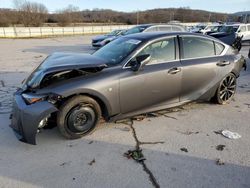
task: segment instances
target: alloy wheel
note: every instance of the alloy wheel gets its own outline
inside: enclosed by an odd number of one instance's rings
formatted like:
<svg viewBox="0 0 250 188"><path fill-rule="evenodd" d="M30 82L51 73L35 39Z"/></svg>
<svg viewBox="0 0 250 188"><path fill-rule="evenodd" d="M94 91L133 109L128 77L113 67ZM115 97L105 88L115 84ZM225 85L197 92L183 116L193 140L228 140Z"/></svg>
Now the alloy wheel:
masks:
<svg viewBox="0 0 250 188"><path fill-rule="evenodd" d="M219 96L220 100L224 103L228 101L234 96L236 89L236 77L234 75L230 75L226 77L222 80L219 90Z"/></svg>

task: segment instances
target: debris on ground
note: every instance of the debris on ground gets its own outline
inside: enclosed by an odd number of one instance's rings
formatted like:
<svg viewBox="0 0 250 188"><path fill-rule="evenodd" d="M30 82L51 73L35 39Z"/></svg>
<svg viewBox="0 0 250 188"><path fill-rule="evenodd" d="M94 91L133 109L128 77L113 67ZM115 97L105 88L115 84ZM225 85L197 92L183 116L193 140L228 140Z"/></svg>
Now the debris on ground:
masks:
<svg viewBox="0 0 250 188"><path fill-rule="evenodd" d="M235 132L232 132L228 130L224 130L220 133L225 137L231 139L237 139L241 138L241 135Z"/></svg>
<svg viewBox="0 0 250 188"><path fill-rule="evenodd" d="M173 171L174 171L178 170L174 167L171 167L172 172Z"/></svg>
<svg viewBox="0 0 250 188"><path fill-rule="evenodd" d="M127 127L123 127L121 128L115 127L115 129L120 129L118 130L129 132L131 130Z"/></svg>
<svg viewBox="0 0 250 188"><path fill-rule="evenodd" d="M219 131L214 131L215 134L219 134L222 135L222 131L224 130L217 130Z"/></svg>
<svg viewBox="0 0 250 188"><path fill-rule="evenodd" d="M66 146L71 147L75 146L76 145L71 143Z"/></svg>
<svg viewBox="0 0 250 188"><path fill-rule="evenodd" d="M188 152L188 149L186 148L180 148L180 150L184 152Z"/></svg>
<svg viewBox="0 0 250 188"><path fill-rule="evenodd" d="M44 56L41 55L37 55L39 56L34 56L34 58L40 58Z"/></svg>
<svg viewBox="0 0 250 188"><path fill-rule="evenodd" d="M141 149L137 149L139 150L128 150L125 154L124 152L124 156L128 158L129 159L131 158L138 162L142 162L142 161L146 160L144 157Z"/></svg>
<svg viewBox="0 0 250 188"><path fill-rule="evenodd" d="M131 119L122 119L124 120L119 120L114 122L120 124L118 123L122 124L129 125L131 124Z"/></svg>
<svg viewBox="0 0 250 188"><path fill-rule="evenodd" d="M68 165L72 162L70 161L68 162L64 162L59 165L62 166Z"/></svg>
<svg viewBox="0 0 250 188"><path fill-rule="evenodd" d="M95 141L91 141L87 144L91 144Z"/></svg>
<svg viewBox="0 0 250 188"><path fill-rule="evenodd" d="M72 180L74 181L76 178L73 177Z"/></svg>
<svg viewBox="0 0 250 188"><path fill-rule="evenodd" d="M218 166L222 165L226 165L225 164L221 159L216 159L216 165L220 165Z"/></svg>
<svg viewBox="0 0 250 188"><path fill-rule="evenodd" d="M183 131L176 131L179 133L186 135L199 134L199 131L187 131L181 132Z"/></svg>
<svg viewBox="0 0 250 188"><path fill-rule="evenodd" d="M226 146L224 145L217 145L216 148L218 151L223 151Z"/></svg>
<svg viewBox="0 0 250 188"><path fill-rule="evenodd" d="M95 157L93 160L88 163L88 165L92 166L96 161L95 162Z"/></svg>
<svg viewBox="0 0 250 188"><path fill-rule="evenodd" d="M149 144L147 145L153 144L151 145L160 144L164 144L166 142L161 141L158 141L154 142L139 142L140 145L144 145Z"/></svg>

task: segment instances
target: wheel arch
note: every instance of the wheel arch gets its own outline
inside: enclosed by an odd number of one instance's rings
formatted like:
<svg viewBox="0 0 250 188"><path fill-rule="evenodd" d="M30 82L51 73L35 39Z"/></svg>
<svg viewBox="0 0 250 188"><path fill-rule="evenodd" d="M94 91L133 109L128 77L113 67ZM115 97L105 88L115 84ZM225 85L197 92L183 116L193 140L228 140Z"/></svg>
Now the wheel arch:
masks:
<svg viewBox="0 0 250 188"><path fill-rule="evenodd" d="M71 98L75 97L76 96L87 96L95 100L99 105L100 106L102 115L105 120L109 120L108 119L111 113L111 108L109 104L106 99L102 96L100 95L87 92L81 92L79 93L71 94L64 97L62 101L62 103L63 103Z"/></svg>

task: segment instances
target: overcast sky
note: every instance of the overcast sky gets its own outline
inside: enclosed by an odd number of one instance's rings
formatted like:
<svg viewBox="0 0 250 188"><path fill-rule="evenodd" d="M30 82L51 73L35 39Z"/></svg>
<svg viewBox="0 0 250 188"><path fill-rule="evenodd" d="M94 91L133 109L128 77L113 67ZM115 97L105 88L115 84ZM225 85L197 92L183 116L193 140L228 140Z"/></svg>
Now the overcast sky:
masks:
<svg viewBox="0 0 250 188"><path fill-rule="evenodd" d="M182 7L189 7L192 9L199 9L211 11L230 13L241 11L250 11L250 0L30 0L33 1L42 3L49 9L50 13L65 7L70 4L71 4L80 8L80 10L85 9L101 8L106 9L110 9L129 12L132 11L143 10L157 8L168 8L173 7L177 8ZM13 0L0 0L0 8L13 8Z"/></svg>

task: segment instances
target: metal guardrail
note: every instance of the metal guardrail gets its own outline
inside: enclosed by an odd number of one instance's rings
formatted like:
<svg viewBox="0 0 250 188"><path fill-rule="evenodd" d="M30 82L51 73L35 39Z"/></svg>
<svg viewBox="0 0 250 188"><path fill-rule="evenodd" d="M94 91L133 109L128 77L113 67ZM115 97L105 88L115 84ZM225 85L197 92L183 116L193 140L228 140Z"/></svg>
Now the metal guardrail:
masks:
<svg viewBox="0 0 250 188"><path fill-rule="evenodd" d="M0 38L28 38L37 37L35 38L42 37L65 36L76 35L93 34L97 34L106 33L110 32L116 29L128 29L134 26L132 25L110 25L108 26L93 26L73 27L0 27Z"/></svg>

